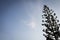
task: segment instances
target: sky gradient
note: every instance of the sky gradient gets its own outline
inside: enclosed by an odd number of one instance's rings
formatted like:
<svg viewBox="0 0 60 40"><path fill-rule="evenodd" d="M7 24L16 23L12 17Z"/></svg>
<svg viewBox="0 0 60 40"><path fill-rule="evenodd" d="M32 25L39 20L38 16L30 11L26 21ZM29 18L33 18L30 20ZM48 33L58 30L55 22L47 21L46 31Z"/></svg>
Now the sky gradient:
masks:
<svg viewBox="0 0 60 40"><path fill-rule="evenodd" d="M53 11L57 14L59 21L60 19L60 0L34 0L36 1L32 0L31 1L29 0L14 0L16 1L12 0L9 0L5 1L0 1L1 3L1 10L0 8L1 12L1 22L0 31L1 29L0 34L1 35L0 38L2 40L45 40L45 36L44 38L42 30L45 28L41 26L43 25L40 24L42 24L41 19L42 21L42 16L40 15L44 14L42 12L44 4L45 6L46 4L49 8L55 10Z"/></svg>

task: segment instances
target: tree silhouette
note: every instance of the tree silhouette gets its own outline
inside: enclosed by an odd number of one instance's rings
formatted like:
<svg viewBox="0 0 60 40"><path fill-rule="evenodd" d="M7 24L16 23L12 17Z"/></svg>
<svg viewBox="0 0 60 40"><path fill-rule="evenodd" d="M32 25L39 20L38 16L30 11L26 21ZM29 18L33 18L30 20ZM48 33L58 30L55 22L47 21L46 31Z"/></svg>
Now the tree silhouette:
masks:
<svg viewBox="0 0 60 40"><path fill-rule="evenodd" d="M41 25L46 27L46 29L42 29L44 30L42 31L46 33L42 35L46 37L46 40L59 40L60 34L59 29L60 23L59 25L59 20L57 20L56 12L55 14L54 12L51 8L50 10L49 7L48 8L45 4L43 8L43 13L42 18L45 20L42 20L43 24Z"/></svg>

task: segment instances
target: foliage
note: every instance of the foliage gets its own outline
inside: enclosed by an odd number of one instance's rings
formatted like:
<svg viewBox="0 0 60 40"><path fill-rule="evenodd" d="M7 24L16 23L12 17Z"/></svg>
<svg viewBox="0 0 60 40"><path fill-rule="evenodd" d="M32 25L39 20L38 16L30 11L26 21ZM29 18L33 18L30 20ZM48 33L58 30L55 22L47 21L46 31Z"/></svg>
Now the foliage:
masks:
<svg viewBox="0 0 60 40"><path fill-rule="evenodd" d="M55 14L54 12L51 8L50 10L49 7L48 7L45 5L44 5L42 18L45 20L42 20L43 24L41 25L46 27L46 29L43 29L43 33L44 32L47 34L43 34L46 38L46 40L58 40L58 39L60 36L59 32L60 34L59 29L60 23L59 25L59 20L57 20L56 12Z"/></svg>

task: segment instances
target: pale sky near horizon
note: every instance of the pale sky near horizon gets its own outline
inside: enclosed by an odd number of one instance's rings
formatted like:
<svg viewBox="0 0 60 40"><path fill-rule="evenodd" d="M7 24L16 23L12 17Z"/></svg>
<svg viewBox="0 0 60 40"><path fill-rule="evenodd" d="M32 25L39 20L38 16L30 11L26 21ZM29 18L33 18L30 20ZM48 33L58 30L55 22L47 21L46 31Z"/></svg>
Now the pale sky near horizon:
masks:
<svg viewBox="0 0 60 40"><path fill-rule="evenodd" d="M45 37L43 35L43 31L41 31L45 28L41 26L43 25L40 24L42 24L41 19L42 21L42 16L41 16L43 13L42 14L43 6L46 5L51 9L53 9L53 11L57 14L59 21L60 19L60 0L34 0L36 1L32 0L31 1L27 0L29 1L24 0L20 1L16 0L18 1L15 1L11 0L13 1L9 0L7 1L1 1L1 10L0 8L1 12L1 24L0 31L1 29L0 34L1 35L0 38L2 40L45 40Z"/></svg>

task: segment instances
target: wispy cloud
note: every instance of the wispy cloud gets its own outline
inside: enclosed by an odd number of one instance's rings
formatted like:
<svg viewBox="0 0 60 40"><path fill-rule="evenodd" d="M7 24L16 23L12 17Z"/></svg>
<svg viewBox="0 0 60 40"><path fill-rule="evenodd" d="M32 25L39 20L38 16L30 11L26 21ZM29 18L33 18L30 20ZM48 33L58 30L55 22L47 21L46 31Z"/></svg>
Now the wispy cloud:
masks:
<svg viewBox="0 0 60 40"><path fill-rule="evenodd" d="M35 18L31 15L30 17L29 15L30 19L28 20L24 20L22 21L23 23L24 24L28 27L33 29L36 28L36 24L37 26Z"/></svg>
<svg viewBox="0 0 60 40"><path fill-rule="evenodd" d="M31 28L34 28L32 29L36 28L36 22L32 20L33 21L28 22L28 24L25 24Z"/></svg>
<svg viewBox="0 0 60 40"><path fill-rule="evenodd" d="M27 27L34 29L37 27L37 24L38 24L38 19L40 14L40 6L39 6L39 3L36 4L34 3L29 3L23 7L25 7L25 12L26 12L26 14L29 19L26 20L23 20L23 22ZM30 4L28 5L28 4ZM38 5L37 4L38 4Z"/></svg>

